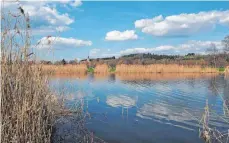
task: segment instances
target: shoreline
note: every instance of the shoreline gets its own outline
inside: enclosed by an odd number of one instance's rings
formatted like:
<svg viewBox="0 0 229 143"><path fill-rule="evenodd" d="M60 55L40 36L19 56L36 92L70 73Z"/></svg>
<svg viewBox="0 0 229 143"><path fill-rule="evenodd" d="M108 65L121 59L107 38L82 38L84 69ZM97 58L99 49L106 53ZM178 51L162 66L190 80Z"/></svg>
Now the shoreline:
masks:
<svg viewBox="0 0 229 143"><path fill-rule="evenodd" d="M68 64L66 65L41 65L45 73L54 74L78 74L97 73L103 74L114 73L137 73L135 74L142 73L227 73L228 71L228 67L224 68L203 67L199 65L194 65L190 66L186 65L168 64L161 64L141 65L128 65L122 64L115 67L109 67L109 66L105 64L94 66L96 67L91 67L85 64L81 64L73 65Z"/></svg>
<svg viewBox="0 0 229 143"><path fill-rule="evenodd" d="M167 80L186 79L193 79L215 77L219 75L224 75L220 73L109 73L105 74L97 73L87 73L85 74L51 74L50 77L51 79L60 78L68 78L81 80L85 80L89 78L91 78L97 80L109 79L110 80L124 80L129 81L146 80L150 80L154 81L161 80ZM226 74L225 77L227 78Z"/></svg>

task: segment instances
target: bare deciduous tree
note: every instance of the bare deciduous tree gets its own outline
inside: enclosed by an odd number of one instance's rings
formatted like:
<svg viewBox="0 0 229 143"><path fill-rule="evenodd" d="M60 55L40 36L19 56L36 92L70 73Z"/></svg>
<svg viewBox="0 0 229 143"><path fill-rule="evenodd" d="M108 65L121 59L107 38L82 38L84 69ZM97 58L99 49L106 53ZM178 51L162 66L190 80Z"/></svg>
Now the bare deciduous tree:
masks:
<svg viewBox="0 0 229 143"><path fill-rule="evenodd" d="M210 46L207 50L207 52L211 57L210 58L210 62L214 64L215 68L216 66L216 55L217 55L219 51L215 44L213 43L212 42Z"/></svg>
<svg viewBox="0 0 229 143"><path fill-rule="evenodd" d="M229 51L229 35L225 37L222 41L222 43L224 47L222 48L224 48L224 52L228 53Z"/></svg>

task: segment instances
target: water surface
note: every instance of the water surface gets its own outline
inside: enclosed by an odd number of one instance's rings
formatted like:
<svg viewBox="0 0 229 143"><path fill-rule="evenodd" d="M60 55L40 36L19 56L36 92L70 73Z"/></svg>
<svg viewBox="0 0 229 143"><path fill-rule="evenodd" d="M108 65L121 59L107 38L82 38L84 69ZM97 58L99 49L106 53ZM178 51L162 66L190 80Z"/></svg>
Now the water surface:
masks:
<svg viewBox="0 0 229 143"><path fill-rule="evenodd" d="M92 118L87 121L87 128L91 130L97 136L103 139L107 142L114 143L180 143L201 143L203 142L199 137L199 128L201 127L198 122L202 116L207 102L209 105L211 114L209 123L211 127L216 127L221 130L226 130L229 128L229 124L223 120L218 116L224 116L224 111L222 97L226 102L229 97L229 80L223 75L181 74L149 74L99 75L92 75L71 76L57 76L52 78L50 83L53 90L59 92L64 90L67 100L68 105L74 104L79 100L84 103L85 110L86 110L91 114Z"/></svg>

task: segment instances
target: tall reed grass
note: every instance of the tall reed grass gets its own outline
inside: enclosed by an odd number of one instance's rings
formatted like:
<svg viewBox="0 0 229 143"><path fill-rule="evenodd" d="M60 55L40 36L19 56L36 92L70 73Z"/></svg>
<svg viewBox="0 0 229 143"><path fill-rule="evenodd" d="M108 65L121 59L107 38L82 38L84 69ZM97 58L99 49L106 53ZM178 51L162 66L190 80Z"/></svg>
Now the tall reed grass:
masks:
<svg viewBox="0 0 229 143"><path fill-rule="evenodd" d="M174 64L165 65L163 64L142 65L129 65L121 64L116 66L116 72L119 73L214 73L218 72L218 70L214 68L209 67L203 68L202 67L197 65L195 66L186 66Z"/></svg>
<svg viewBox="0 0 229 143"><path fill-rule="evenodd" d="M216 68L206 67L202 67L198 65L192 66L188 66L173 64L161 64L141 65L127 65L125 64L117 65L116 68L111 69L107 64L102 64L100 65L96 65L93 71L95 73L101 73L106 74L111 72L114 73L217 73L220 71ZM46 73L59 74L86 74L88 70L87 65L85 64L80 64L78 65L43 65L43 68Z"/></svg>
<svg viewBox="0 0 229 143"><path fill-rule="evenodd" d="M96 65L96 66L94 70L95 73L108 73L109 72L109 68L107 64L102 64L100 65Z"/></svg>
<svg viewBox="0 0 229 143"><path fill-rule="evenodd" d="M30 38L29 30L30 32L30 24L29 19L23 9L19 5L19 12L15 14L10 13L4 13L4 10L2 6L1 29L1 143L47 143L51 142L52 125L54 120L54 112L55 106L57 102L56 98L52 95L47 86L48 82L47 78L42 71L41 66L36 66L32 67L30 63L31 59Z"/></svg>
<svg viewBox="0 0 229 143"><path fill-rule="evenodd" d="M44 71L44 72L54 74L85 74L87 71L87 65L85 64L80 64L76 65L44 65L42 66Z"/></svg>
<svg viewBox="0 0 229 143"><path fill-rule="evenodd" d="M205 74L201 73L117 73L116 76L118 79L123 80L129 81L148 80L156 81L167 80L187 79L192 79L205 78L214 77L218 75L217 73L209 73Z"/></svg>
<svg viewBox="0 0 229 143"><path fill-rule="evenodd" d="M30 20L23 8L18 3L18 12L14 11L14 13L4 10L4 4L1 3L1 27L1 84L1 106L0 124L1 129L0 136L1 134L0 143L41 143L62 142L68 142L66 136L64 136L57 134L59 128L73 121L68 119L69 117L74 119L74 125L76 129L73 134L77 137L72 139L76 142L92 142L98 140L102 143L102 140L95 136L91 136L91 132L86 129L85 124L87 115L83 114L83 105L76 106L73 110L64 107L64 106L57 96L52 94L54 93L49 90L49 80L47 72L49 72L70 73L75 72L84 74L87 69L86 65L78 65L77 67L67 66L47 66L31 63L36 63L36 57L32 50L30 42ZM64 122L58 120L63 118ZM54 140L57 138L61 138L61 140Z"/></svg>

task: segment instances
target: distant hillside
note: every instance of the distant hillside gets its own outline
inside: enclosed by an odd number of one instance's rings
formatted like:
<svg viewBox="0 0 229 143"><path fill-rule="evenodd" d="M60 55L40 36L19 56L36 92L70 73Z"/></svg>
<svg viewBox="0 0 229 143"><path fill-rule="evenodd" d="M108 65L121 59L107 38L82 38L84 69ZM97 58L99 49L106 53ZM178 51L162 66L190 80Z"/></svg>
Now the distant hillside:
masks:
<svg viewBox="0 0 229 143"><path fill-rule="evenodd" d="M212 66L223 67L227 65L228 65L229 61L228 55L223 54L211 55L198 55L194 53L190 53L186 55L183 56L179 55L163 55L147 53L148 54L134 54L124 55L118 58L113 57L97 58L92 58L88 57L87 59L79 60L81 61L73 60L67 61L63 59L64 60L54 62L48 61L42 61L42 64L54 64L58 65L73 64L86 64L89 66L94 67L98 64L106 64L112 67L114 67L119 64L134 64L139 65L160 64L170 64L189 65L193 65Z"/></svg>

